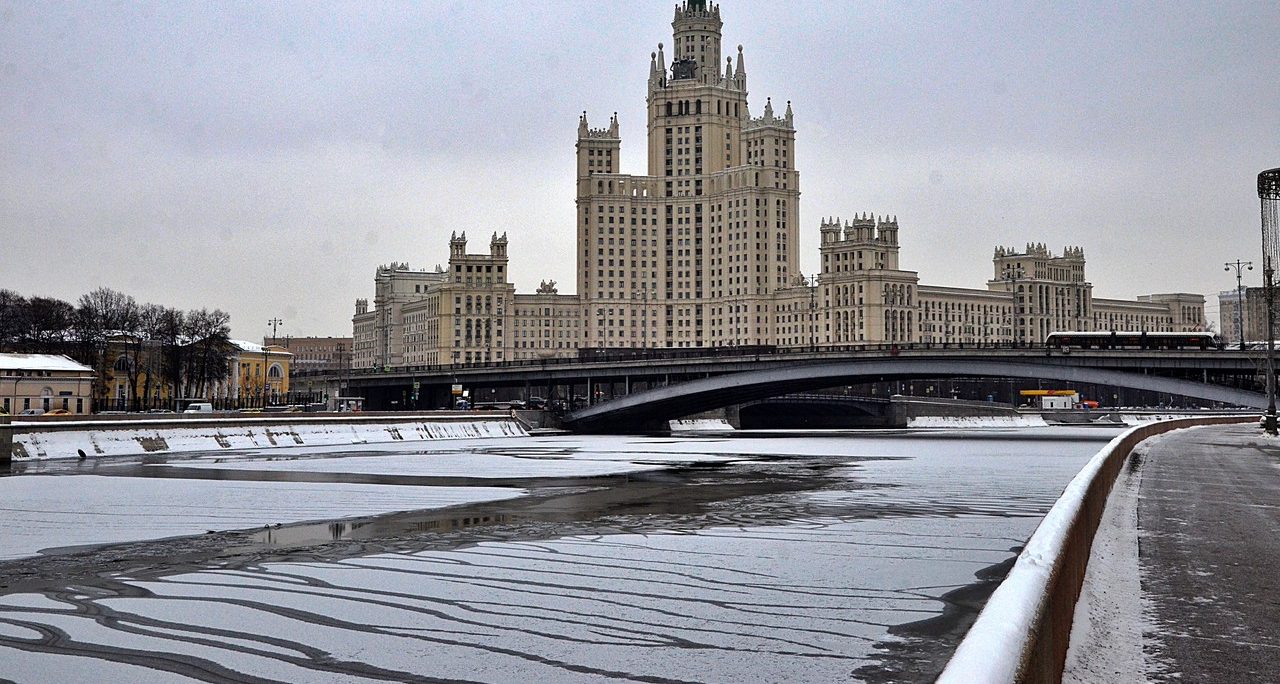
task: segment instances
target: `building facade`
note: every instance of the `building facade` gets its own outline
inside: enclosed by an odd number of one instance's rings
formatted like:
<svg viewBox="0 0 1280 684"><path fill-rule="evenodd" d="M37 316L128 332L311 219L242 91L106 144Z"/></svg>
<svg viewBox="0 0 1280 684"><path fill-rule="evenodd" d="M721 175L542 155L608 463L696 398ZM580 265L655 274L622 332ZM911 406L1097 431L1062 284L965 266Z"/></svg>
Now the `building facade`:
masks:
<svg viewBox="0 0 1280 684"><path fill-rule="evenodd" d="M353 337L286 337L264 339L263 345L279 347L293 355L289 368L289 374L295 375L301 372L315 371L320 372L336 372L350 367L351 361Z"/></svg>
<svg viewBox="0 0 1280 684"><path fill-rule="evenodd" d="M90 413L95 374L92 369L61 355L0 353L0 409L9 414L19 414L24 411L38 411L44 413L59 409L75 415Z"/></svg>
<svg viewBox="0 0 1280 684"><path fill-rule="evenodd" d="M1219 326L1225 342L1238 345L1241 339L1241 329L1246 343L1264 342L1268 339L1267 322L1267 307L1264 287L1245 287L1240 291L1232 290L1219 293ZM1280 306L1276 306L1273 318L1276 326L1280 329Z"/></svg>
<svg viewBox="0 0 1280 684"><path fill-rule="evenodd" d="M211 389L209 400L230 401L242 406L257 403L264 406L274 403L290 392L290 371L293 355L281 346L272 345L266 346L243 340L231 340L232 353L228 361L230 372L226 380Z"/></svg>
<svg viewBox="0 0 1280 684"><path fill-rule="evenodd" d="M545 281L536 294L516 294L509 278L506 235L492 237L489 254L466 254L466 233L451 237L449 266L426 273L399 263L377 268L373 304L358 298L353 323L353 368L501 362L577 355L577 349L715 347L749 345L820 347L867 344L1037 344L1053 331L1123 330L1182 331L1204 330L1203 296L1191 294L1148 295L1133 301L1095 299L1085 272L1084 249L1068 246L1058 255L1042 244L994 250L992 278L980 289L924 285L900 263L898 218L864 213L850 220L824 219L819 225L820 272L807 277L799 271L800 182L795 155L795 116L789 101L780 114L767 98L759 116L750 114L744 49L724 56L720 7L700 0L687 0L675 8L670 59L662 42L652 54L646 89L646 175L621 174L621 131L616 112L604 127L592 128L584 111L577 127L575 213L577 293L563 295Z"/></svg>

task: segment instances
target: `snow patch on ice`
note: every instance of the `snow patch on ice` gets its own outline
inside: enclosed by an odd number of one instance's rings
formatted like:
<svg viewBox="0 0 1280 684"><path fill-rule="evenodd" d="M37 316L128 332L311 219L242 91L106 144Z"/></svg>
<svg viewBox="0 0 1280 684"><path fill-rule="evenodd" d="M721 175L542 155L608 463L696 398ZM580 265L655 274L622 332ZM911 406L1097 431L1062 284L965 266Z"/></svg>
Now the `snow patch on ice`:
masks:
<svg viewBox="0 0 1280 684"><path fill-rule="evenodd" d="M913 428L973 428L996 427L1000 428L1015 427L1049 427L1040 415L1020 415L1018 416L981 416L961 417L925 416L909 418L908 427Z"/></svg>
<svg viewBox="0 0 1280 684"><path fill-rule="evenodd" d="M669 421L669 427L672 432L718 431L734 431L733 426L723 419L692 419L690 420L673 420Z"/></svg>

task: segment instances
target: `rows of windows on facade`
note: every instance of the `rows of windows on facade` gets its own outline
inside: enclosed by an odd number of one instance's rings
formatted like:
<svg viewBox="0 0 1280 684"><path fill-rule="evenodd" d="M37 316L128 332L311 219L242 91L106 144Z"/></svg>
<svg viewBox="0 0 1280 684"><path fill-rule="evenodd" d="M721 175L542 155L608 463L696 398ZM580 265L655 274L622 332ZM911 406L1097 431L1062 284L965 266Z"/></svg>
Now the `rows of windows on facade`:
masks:
<svg viewBox="0 0 1280 684"><path fill-rule="evenodd" d="M491 235L489 254L468 254L466 232L451 237L448 266L426 271L397 262L376 269L374 302L358 298L353 323L353 368L486 362L576 356L580 348L712 347L745 345L808 346L891 343L1029 344L1059 330L1204 330L1204 297L1192 293L1154 294L1128 300L1094 298L1081 247L1068 247L1057 255L1041 244L995 249L993 276L979 289L921 285L917 272L899 267L898 218L868 213L820 220L820 272L808 276L799 270L800 179L795 156L795 116L790 101L780 115L769 97L757 116L749 105L746 60L741 44L723 62L720 6L689 0L675 9L671 57L662 43L652 52L647 84L647 175L620 174L621 134L616 112L604 127L592 127L585 112L579 117L576 142L577 294L560 294L554 281L543 281L535 293L518 293L508 280L507 235Z"/></svg>

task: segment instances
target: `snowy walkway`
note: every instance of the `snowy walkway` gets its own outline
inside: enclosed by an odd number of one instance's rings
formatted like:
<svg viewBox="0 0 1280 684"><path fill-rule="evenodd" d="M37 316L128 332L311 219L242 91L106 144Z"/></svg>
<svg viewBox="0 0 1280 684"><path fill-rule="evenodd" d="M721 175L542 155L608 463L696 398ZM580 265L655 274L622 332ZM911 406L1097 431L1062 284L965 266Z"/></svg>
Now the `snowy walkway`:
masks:
<svg viewBox="0 0 1280 684"><path fill-rule="evenodd" d="M1117 482L1096 541L1077 612L1064 681L1085 684L1108 682L1280 682L1280 601L1275 582L1280 564L1280 442L1265 439L1252 424L1179 430L1147 441L1136 450Z"/></svg>

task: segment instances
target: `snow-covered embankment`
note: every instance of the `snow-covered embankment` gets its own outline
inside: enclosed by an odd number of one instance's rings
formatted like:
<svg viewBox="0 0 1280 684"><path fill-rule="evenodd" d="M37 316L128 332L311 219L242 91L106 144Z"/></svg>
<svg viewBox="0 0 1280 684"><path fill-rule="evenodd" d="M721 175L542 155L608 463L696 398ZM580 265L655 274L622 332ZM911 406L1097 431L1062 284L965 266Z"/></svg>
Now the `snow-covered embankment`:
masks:
<svg viewBox="0 0 1280 684"><path fill-rule="evenodd" d="M485 415L377 417L218 418L205 420L85 421L15 424L13 460L45 459L135 455L170 452L215 451L293 446L322 446L411 441L526 436L527 432L521 424L505 414Z"/></svg>
<svg viewBox="0 0 1280 684"><path fill-rule="evenodd" d="M1172 420L1145 424L1130 429L1115 438L1086 464L1067 487L1028 541L1009 574L994 593L937 681L941 684L1059 682L1069 642L1074 609L1089 558L1091 544L1117 474L1134 446L1149 437L1183 427L1253 421L1256 417L1222 416Z"/></svg>

